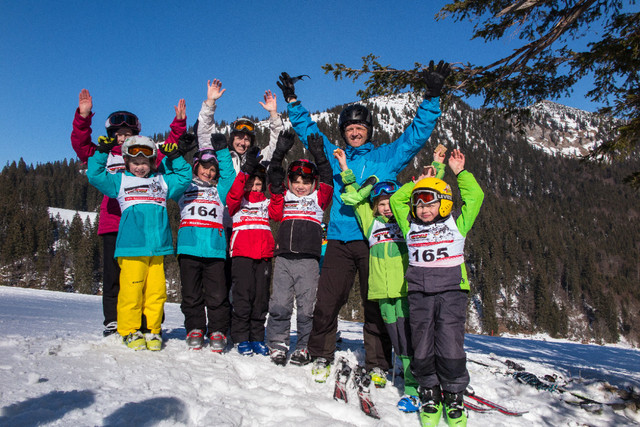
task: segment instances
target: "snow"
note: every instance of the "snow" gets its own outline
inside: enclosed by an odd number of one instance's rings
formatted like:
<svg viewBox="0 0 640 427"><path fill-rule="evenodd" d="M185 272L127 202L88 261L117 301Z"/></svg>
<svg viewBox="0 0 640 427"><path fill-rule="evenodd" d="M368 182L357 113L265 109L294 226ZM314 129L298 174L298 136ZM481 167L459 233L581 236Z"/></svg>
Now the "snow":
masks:
<svg viewBox="0 0 640 427"><path fill-rule="evenodd" d="M50 216L55 219L59 216L61 220L65 223L70 224L76 214L79 214L80 218L84 224L87 218L89 218L91 223L94 223L97 217L98 213L94 212L77 211L73 210L59 208L49 207L48 210Z"/></svg>
<svg viewBox="0 0 640 427"><path fill-rule="evenodd" d="M310 377L310 367L278 367L262 356L244 357L233 350L221 355L204 350L187 351L184 341L183 317L177 304L165 304L166 318L163 326L164 348L161 352L133 351L122 345L116 337L101 338L102 311L100 297L0 286L0 426L69 426L157 425L290 426L415 426L419 425L417 414L403 414L394 407L401 394L402 381L398 378L383 389L371 390L382 420L375 421L361 413L352 389L347 404L332 400L333 383L317 384ZM467 335L465 344L468 353L471 384L476 393L509 408L529 411L521 417L511 417L497 413L470 413L469 425L516 426L546 425L589 426L632 425L640 422L639 413L605 407L601 414L595 414L562 401L571 395L537 390L510 377L501 361L513 360L538 376L555 373L565 379L574 378L566 387L600 401L616 401L616 397L602 388L601 380L620 386L640 387L640 351L622 346L602 346L578 344L560 340L545 340ZM340 321L341 341L338 354L363 362L361 324Z"/></svg>

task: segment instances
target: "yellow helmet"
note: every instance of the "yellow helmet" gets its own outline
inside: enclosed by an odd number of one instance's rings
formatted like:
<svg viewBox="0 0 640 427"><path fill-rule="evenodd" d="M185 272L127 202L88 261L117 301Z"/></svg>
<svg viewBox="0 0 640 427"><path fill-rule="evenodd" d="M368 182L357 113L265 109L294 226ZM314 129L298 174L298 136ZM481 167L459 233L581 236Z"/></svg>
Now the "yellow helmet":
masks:
<svg viewBox="0 0 640 427"><path fill-rule="evenodd" d="M419 204L430 204L440 200L439 215L444 218L450 214L453 206L451 187L444 181L440 179L432 177L421 179L416 183L412 191L411 202L411 213L415 219L416 218L415 207Z"/></svg>

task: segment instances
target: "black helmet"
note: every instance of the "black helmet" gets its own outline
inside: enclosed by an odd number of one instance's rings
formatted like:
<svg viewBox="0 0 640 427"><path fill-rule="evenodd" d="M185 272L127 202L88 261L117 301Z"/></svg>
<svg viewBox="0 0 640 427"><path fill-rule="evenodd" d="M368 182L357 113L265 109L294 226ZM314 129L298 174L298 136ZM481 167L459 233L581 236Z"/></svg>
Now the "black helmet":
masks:
<svg viewBox="0 0 640 427"><path fill-rule="evenodd" d="M367 141L372 140L373 126L373 121L371 113L365 106L358 104L354 104L345 108L340 114L338 123L341 135L346 141L344 131L347 125L352 124L361 124L368 128Z"/></svg>
<svg viewBox="0 0 640 427"><path fill-rule="evenodd" d="M130 112L126 111L117 111L110 114L107 119L105 123L105 127L107 132L108 137L112 138L115 137L115 132L121 128L126 127L132 130L133 135L139 135L141 130L141 126L138 117L134 114Z"/></svg>

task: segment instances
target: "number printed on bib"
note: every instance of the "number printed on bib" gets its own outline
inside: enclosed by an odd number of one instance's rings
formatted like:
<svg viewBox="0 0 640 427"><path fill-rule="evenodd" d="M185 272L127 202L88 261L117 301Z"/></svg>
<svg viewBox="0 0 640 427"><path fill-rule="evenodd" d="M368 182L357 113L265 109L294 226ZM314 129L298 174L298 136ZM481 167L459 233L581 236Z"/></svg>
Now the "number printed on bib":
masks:
<svg viewBox="0 0 640 427"><path fill-rule="evenodd" d="M202 187L192 184L187 190L179 201L179 205L181 212L181 218L180 227L223 228L222 223L222 219L224 207L219 197L216 187Z"/></svg>
<svg viewBox="0 0 640 427"><path fill-rule="evenodd" d="M449 217L446 221L427 225L428 226L412 223L406 239L408 249L410 265L422 267L450 267L459 265L464 262L464 248L465 238L461 234L458 229L453 218Z"/></svg>

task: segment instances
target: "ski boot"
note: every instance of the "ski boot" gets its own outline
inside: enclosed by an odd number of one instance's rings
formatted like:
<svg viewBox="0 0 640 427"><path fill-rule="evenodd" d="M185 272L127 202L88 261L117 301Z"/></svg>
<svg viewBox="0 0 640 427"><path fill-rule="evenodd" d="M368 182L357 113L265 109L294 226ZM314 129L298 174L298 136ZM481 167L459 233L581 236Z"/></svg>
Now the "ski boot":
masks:
<svg viewBox="0 0 640 427"><path fill-rule="evenodd" d="M371 379L376 388L384 388L386 385L387 381L386 376L387 378L386 372L382 369L378 367L374 367L369 373L371 377Z"/></svg>
<svg viewBox="0 0 640 427"><path fill-rule="evenodd" d="M162 338L160 334L159 334L150 333L145 335L146 344L146 348L149 350L154 351L160 351L162 347Z"/></svg>
<svg viewBox="0 0 640 427"><path fill-rule="evenodd" d="M330 374L331 370L331 366L329 361L321 357L319 357L314 360L312 368L312 376L315 382L321 383L325 383Z"/></svg>
<svg viewBox="0 0 640 427"><path fill-rule="evenodd" d="M275 348L271 350L270 357L271 362L277 365L281 366L285 366L287 362L287 355L286 351L280 348Z"/></svg>
<svg viewBox="0 0 640 427"><path fill-rule="evenodd" d="M227 345L227 339L225 335L221 332L214 332L209 335L209 345L212 352L217 353L222 353L225 349Z"/></svg>
<svg viewBox="0 0 640 427"><path fill-rule="evenodd" d="M199 350L203 348L204 342L204 337L203 339L204 331L201 329L193 329L187 334L186 338L186 342L188 349L193 350Z"/></svg>
<svg viewBox="0 0 640 427"><path fill-rule="evenodd" d="M464 407L463 392L454 393L443 391L444 403L444 410L448 426L466 427L467 423L467 415L466 410Z"/></svg>
<svg viewBox="0 0 640 427"><path fill-rule="evenodd" d="M146 341L144 335L140 331L136 331L127 335L123 337L123 343L128 347L134 350L141 350L146 349Z"/></svg>
<svg viewBox="0 0 640 427"><path fill-rule="evenodd" d="M311 360L308 350L304 348L300 349L296 349L292 355L290 359L290 363L294 365L301 366L309 364Z"/></svg>
<svg viewBox="0 0 640 427"><path fill-rule="evenodd" d="M443 410L441 389L439 385L432 388L419 388L419 395L421 404L419 411L420 419L422 427L433 427L437 426L441 418Z"/></svg>
<svg viewBox="0 0 640 427"><path fill-rule="evenodd" d="M105 327L103 331L103 337L106 337L112 335L117 332L117 322L113 321L108 323Z"/></svg>
<svg viewBox="0 0 640 427"><path fill-rule="evenodd" d="M269 354L269 350L264 341L251 341L250 344L252 348L253 353L264 356L268 356Z"/></svg>

